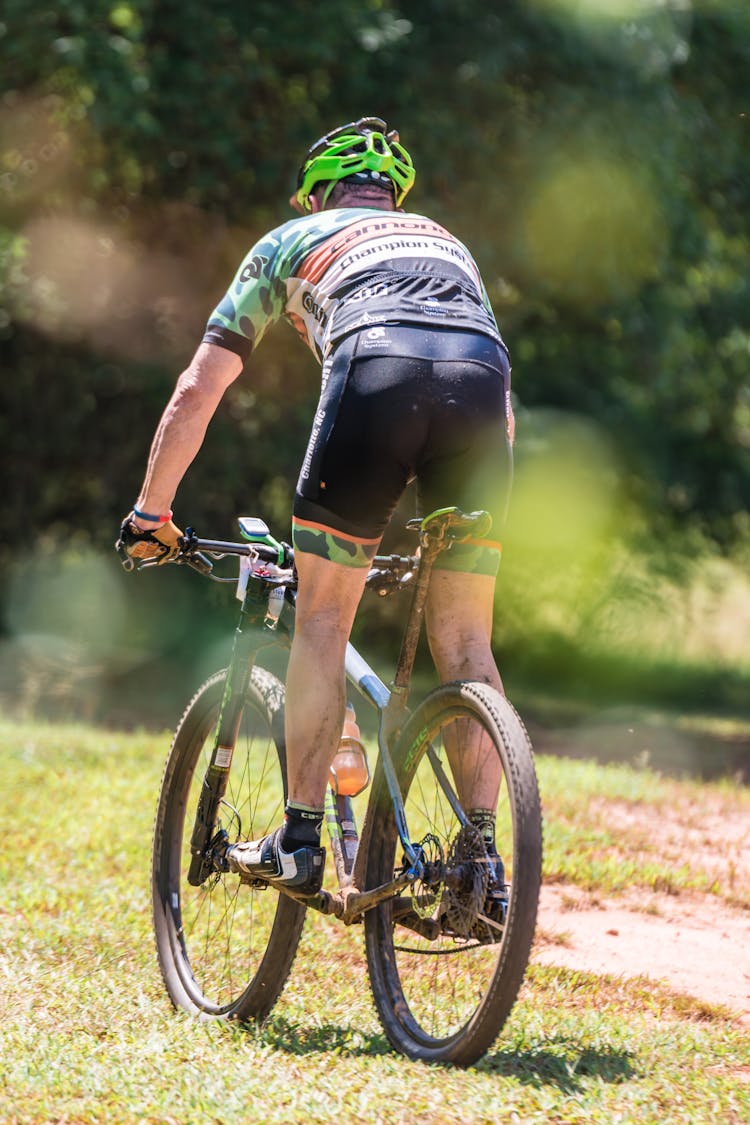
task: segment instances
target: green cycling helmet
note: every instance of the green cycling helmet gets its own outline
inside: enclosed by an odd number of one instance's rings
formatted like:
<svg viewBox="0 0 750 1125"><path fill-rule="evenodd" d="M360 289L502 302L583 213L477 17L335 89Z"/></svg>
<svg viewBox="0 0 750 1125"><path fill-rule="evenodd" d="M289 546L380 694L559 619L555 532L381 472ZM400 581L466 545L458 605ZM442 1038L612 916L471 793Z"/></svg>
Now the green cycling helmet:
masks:
<svg viewBox="0 0 750 1125"><path fill-rule="evenodd" d="M331 131L315 143L308 152L298 174L297 189L290 202L301 212L311 211L310 195L315 186L323 181L329 183L322 200L323 207L337 182L350 178L355 182L378 182L386 179L393 187L396 207L400 205L415 181L415 171L409 152L399 143L399 133L394 130L388 131L386 123L379 118L365 117Z"/></svg>

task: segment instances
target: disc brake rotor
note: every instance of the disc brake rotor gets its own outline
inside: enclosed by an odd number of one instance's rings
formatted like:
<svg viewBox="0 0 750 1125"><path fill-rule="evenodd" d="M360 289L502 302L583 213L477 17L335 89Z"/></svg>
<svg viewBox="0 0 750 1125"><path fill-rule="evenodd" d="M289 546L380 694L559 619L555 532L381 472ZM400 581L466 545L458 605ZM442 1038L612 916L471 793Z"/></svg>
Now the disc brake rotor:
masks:
<svg viewBox="0 0 750 1125"><path fill-rule="evenodd" d="M459 936L469 938L472 934L479 914L483 911L489 883L489 861L485 842L479 830L474 825L468 824L462 827L452 842L448 853L446 883L443 894L442 905L445 926Z"/></svg>

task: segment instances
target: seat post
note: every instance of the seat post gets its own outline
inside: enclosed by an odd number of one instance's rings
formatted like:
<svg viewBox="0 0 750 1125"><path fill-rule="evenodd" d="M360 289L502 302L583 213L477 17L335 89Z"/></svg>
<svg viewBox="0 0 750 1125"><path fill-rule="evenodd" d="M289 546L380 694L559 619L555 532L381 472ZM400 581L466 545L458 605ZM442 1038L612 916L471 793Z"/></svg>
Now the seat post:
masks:
<svg viewBox="0 0 750 1125"><path fill-rule="evenodd" d="M444 528L439 528L437 535L434 528L422 529L420 536L420 545L421 549L418 571L392 686L393 692L404 697L408 691L424 615L427 595L433 567L436 558L445 545Z"/></svg>

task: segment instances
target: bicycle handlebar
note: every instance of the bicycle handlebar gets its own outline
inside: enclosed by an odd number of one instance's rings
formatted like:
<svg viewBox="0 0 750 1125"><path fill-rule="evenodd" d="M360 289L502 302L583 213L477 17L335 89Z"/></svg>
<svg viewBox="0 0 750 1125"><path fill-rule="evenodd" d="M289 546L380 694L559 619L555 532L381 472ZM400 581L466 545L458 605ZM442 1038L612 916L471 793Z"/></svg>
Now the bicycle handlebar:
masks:
<svg viewBox="0 0 750 1125"><path fill-rule="evenodd" d="M188 566L204 577L213 577L213 563L208 554L218 559L225 556L251 557L265 563L278 565L278 550L263 544L198 538L192 528L188 528L180 543L180 551L169 563ZM373 558L365 585L383 596L409 584L418 565L418 556L379 555ZM294 571L294 550L287 544L283 544L285 566L278 569ZM138 570L149 569L163 564L154 558L135 564Z"/></svg>
<svg viewBox="0 0 750 1125"><path fill-rule="evenodd" d="M229 555L252 558L275 567L273 573L288 571L290 580L296 581L294 570L294 549L287 543L274 546L261 542L239 542L199 538L189 526L179 541L179 551L169 562L187 565L206 577L213 577L213 564L208 555L220 558ZM473 534L478 537L486 535L492 522L488 513L484 511L465 513L456 508L439 509L423 520L409 520L406 529L419 531L422 544L428 546L430 542L449 545L446 541L460 541ZM366 584L382 595L410 584L419 565L418 556L375 556L371 562ZM162 560L155 559L144 561L137 565L138 570L162 564ZM132 570L137 563L131 558L123 558L123 565ZM437 550L446 549L438 544ZM232 581L225 578L218 581ZM122 544L118 541L118 551Z"/></svg>

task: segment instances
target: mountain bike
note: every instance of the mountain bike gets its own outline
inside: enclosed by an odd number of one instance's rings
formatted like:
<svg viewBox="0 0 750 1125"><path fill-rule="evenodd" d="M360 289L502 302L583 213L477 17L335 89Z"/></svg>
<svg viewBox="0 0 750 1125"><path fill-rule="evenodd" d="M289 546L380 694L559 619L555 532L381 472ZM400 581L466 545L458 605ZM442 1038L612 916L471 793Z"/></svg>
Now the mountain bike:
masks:
<svg viewBox="0 0 750 1125"><path fill-rule="evenodd" d="M415 555L375 556L366 585L382 597L409 590L411 598L393 682L388 687L350 643L346 655L347 683L378 712L378 753L360 830L352 797L340 792L333 773L326 797L326 819L337 886L308 898L229 871L224 855L228 844L265 835L281 823L286 797L283 682L266 666L272 648L291 644L297 581L292 547L273 538L260 518L240 518L241 543L201 539L189 528L173 561L236 587L242 606L229 666L202 684L178 725L165 767L155 822L152 876L154 926L160 968L172 1004L197 1015L245 1021L265 1019L283 990L310 908L348 925L363 922L369 980L379 1018L392 1047L413 1059L469 1066L487 1051L505 1023L522 984L533 940L541 877L542 834L540 801L530 742L519 716L505 697L482 682L455 682L434 689L411 711L408 705L409 687L433 564L439 553L461 539L486 535L488 513L462 513L453 507L406 524L420 536ZM463 748L478 741L484 752L496 755L503 775L496 803L494 840L488 842L464 812L455 770ZM239 578L218 576L213 564L226 556L240 556Z"/></svg>

